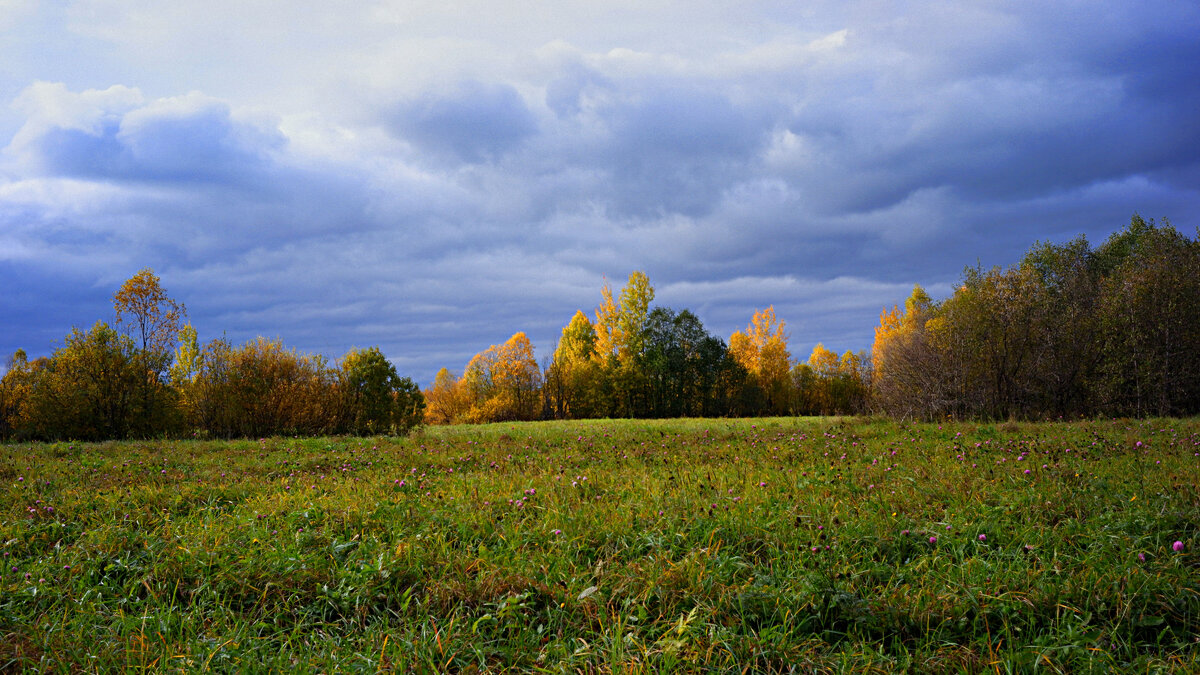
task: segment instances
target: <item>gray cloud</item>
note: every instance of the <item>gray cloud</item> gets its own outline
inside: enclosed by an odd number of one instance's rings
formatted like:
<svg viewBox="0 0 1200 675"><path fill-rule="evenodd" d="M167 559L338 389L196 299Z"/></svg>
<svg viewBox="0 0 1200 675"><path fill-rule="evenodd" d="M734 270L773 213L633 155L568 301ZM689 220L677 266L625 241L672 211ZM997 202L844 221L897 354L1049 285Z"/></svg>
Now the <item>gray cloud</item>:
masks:
<svg viewBox="0 0 1200 675"><path fill-rule="evenodd" d="M602 19L584 2L538 24L517 13L498 23L388 7L336 17L342 37L301 44L284 32L204 21L203 36L222 36L237 59L203 52L205 40L187 37L186 10L145 9L157 32L144 36L119 12L105 13L93 29L72 22L54 42L105 58L39 70L27 52L0 73L0 92L13 92L0 124L0 286L0 352L44 353L71 327L109 317L111 292L139 268L151 265L188 309L203 338L281 336L289 345L337 358L352 346L380 345L407 372L427 382L441 365L459 370L473 354L524 329L544 355L576 309L593 310L605 277L618 289L632 269L648 271L662 305L692 309L722 337L746 324L754 310L773 304L792 329L793 355L804 358L818 340L837 350L868 348L880 307L902 301L915 281L946 294L966 264L1010 264L1036 239L1064 240L1082 232L1097 242L1126 223L1131 213L1169 218L1189 233L1200 213L1200 10L1191 3L1107 2L1083 12L1065 5L917 3L899 14L861 3L806 4L802 9L752 2L737 9L650 7L651 24ZM176 36L196 50L177 71L161 56L177 53ZM40 82L43 73L65 73L63 85Z"/></svg>
<svg viewBox="0 0 1200 675"><path fill-rule="evenodd" d="M428 93L400 105L390 120L397 132L420 151L445 156L449 161L475 163L499 158L536 132L536 121L515 88L507 85L464 81L449 92Z"/></svg>

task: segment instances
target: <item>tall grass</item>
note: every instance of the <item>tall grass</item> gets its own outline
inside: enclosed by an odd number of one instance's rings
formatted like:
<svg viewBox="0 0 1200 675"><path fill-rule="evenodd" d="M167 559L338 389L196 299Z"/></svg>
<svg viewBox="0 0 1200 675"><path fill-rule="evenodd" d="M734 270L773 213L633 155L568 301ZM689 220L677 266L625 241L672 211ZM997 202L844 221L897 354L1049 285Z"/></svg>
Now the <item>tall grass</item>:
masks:
<svg viewBox="0 0 1200 675"><path fill-rule="evenodd" d="M554 422L430 428L407 438L325 438L22 445L0 447L0 668L32 671L195 670L542 672L1080 672L1200 670L1200 420L1165 420L996 425L903 425L874 419L707 420Z"/></svg>

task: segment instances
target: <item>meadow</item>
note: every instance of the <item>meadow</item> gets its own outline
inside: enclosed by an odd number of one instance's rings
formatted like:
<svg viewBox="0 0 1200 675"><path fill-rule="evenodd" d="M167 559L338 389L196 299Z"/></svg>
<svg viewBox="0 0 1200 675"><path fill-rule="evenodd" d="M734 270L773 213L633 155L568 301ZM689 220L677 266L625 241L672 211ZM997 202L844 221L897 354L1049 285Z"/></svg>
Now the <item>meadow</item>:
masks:
<svg viewBox="0 0 1200 675"><path fill-rule="evenodd" d="M129 670L331 672L1198 672L1200 664L1200 419L908 424L866 417L542 422L423 428L405 438L288 438L0 445L0 670L58 672Z"/></svg>

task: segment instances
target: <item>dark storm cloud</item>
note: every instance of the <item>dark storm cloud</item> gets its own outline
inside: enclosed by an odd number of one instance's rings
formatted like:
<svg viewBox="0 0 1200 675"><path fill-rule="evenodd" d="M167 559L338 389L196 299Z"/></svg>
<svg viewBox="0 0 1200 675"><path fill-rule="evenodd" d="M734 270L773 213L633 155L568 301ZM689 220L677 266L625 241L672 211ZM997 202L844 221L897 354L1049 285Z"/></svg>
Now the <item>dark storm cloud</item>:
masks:
<svg viewBox="0 0 1200 675"><path fill-rule="evenodd" d="M693 217L706 215L720 198L721 192L750 170L767 136L769 120L755 111L740 110L722 93L695 89L667 87L601 107L594 114L608 126L603 156L597 157L609 171L611 190L605 196L617 215L643 216L665 213L679 213Z"/></svg>
<svg viewBox="0 0 1200 675"><path fill-rule="evenodd" d="M1048 7L1043 11L1020 5L995 7L992 13L966 5L937 17L928 7L914 9L912 19L871 23L851 32L846 46L859 57L834 71L837 79L822 81L821 97L807 100L798 115L786 125L816 157L793 174L810 186L810 195L832 211L866 211L895 205L921 189L947 187L959 191L965 200L982 201L1026 198L1174 166L1194 164L1200 152L1200 86L1200 43L1194 38L1198 11L1181 3L1165 3L1164 10L1131 11L1127 5L1112 2L1086 17Z"/></svg>
<svg viewBox="0 0 1200 675"><path fill-rule="evenodd" d="M1098 243L1137 211L1192 231L1200 214L1200 7L1191 2L1020 3L909 3L901 14L872 3L813 3L801 9L749 3L731 25L725 12L657 10L661 27L545 35L519 16L507 17L504 36L482 24L440 41L462 18L439 16L427 33L403 34L421 14L401 13L395 51L369 43L340 57L316 54L295 74L299 95L285 103L211 92L177 96L191 85L145 95L138 80L100 74L84 86L20 82L0 164L0 282L16 291L0 297L0 352L49 350L48 338L109 315L111 291L142 266L153 266L172 295L186 302L202 338L280 336L290 345L337 358L352 346L378 345L407 372L427 382L441 365L460 370L472 354L524 329L544 356L576 309L593 311L606 278L617 290L634 268L649 272L662 305L693 309L709 329L725 338L768 304L789 322L795 357L805 358L817 340L838 351L867 348L881 307L902 301L917 281L937 296L949 293L965 265L1011 265L1035 239L1063 241L1081 233Z"/></svg>

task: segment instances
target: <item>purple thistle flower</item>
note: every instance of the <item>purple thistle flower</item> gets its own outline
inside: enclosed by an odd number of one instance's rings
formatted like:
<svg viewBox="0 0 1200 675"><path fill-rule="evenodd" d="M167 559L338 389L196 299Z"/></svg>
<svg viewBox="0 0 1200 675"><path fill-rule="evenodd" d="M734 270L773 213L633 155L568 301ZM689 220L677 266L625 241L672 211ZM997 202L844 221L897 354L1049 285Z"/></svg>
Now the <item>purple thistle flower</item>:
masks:
<svg viewBox="0 0 1200 675"><path fill-rule="evenodd" d="M1178 540L1173 543L1172 548L1175 552L1182 552L1184 548L1183 542Z"/></svg>

